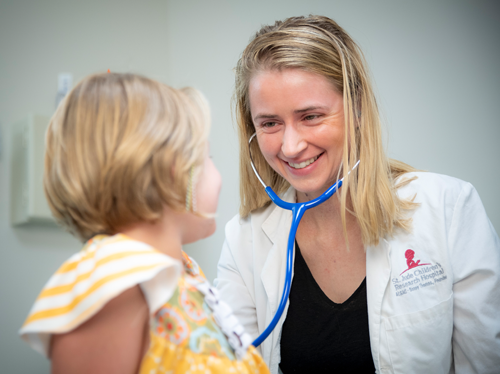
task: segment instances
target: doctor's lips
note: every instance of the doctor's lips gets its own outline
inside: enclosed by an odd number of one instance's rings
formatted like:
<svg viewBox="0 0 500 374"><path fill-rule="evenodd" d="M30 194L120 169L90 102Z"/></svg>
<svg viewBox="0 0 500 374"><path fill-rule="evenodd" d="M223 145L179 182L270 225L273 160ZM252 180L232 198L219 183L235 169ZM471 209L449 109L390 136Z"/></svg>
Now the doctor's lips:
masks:
<svg viewBox="0 0 500 374"><path fill-rule="evenodd" d="M301 169L306 167L315 162L324 152L314 157L300 163L295 163L282 160L286 163L291 167L295 169Z"/></svg>

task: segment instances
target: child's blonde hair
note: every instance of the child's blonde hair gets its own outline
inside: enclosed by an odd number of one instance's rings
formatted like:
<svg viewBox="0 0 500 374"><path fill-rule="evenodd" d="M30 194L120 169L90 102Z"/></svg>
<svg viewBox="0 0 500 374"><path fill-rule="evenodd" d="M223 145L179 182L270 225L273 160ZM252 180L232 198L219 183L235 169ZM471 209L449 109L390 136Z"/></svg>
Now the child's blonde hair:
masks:
<svg viewBox="0 0 500 374"><path fill-rule="evenodd" d="M127 225L142 221L154 222L160 218L165 204L178 211L186 208L186 194L193 170L202 165L205 156L209 127L209 110L207 102L199 92L191 88L178 90L138 75L128 74L105 73L88 76L74 88L52 117L47 133L44 178L45 193L54 217L71 232L82 240L86 240L99 233L113 234Z"/></svg>

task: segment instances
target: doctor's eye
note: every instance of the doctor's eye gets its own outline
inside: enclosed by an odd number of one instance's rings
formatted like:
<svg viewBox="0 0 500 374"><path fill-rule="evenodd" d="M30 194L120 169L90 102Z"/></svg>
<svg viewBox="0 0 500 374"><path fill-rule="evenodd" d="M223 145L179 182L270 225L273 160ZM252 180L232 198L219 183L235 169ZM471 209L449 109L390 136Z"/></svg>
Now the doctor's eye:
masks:
<svg viewBox="0 0 500 374"><path fill-rule="evenodd" d="M264 124L263 122L261 126L264 128L271 128L276 126L278 124L275 122L265 122Z"/></svg>
<svg viewBox="0 0 500 374"><path fill-rule="evenodd" d="M310 115L308 115L304 117L304 120L307 121L311 121L316 119L320 117L319 115L314 114L314 115L312 114Z"/></svg>

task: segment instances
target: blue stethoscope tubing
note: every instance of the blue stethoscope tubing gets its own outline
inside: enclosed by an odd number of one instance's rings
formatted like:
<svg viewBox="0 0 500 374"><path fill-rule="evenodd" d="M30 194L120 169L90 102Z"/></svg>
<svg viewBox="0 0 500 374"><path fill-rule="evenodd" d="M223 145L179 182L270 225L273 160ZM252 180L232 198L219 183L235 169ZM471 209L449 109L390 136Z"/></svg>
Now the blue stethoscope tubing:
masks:
<svg viewBox="0 0 500 374"><path fill-rule="evenodd" d="M286 270L285 281L282 296L277 310L271 322L261 334L253 341L252 345L258 347L269 335L274 329L282 315L289 297L292 279L293 257L294 246L297 229L301 219L306 210L313 208L329 199L342 185L343 179L339 180L325 191L323 194L313 200L301 203L292 203L284 201L274 192L270 186L266 186L256 169L250 151L250 158L252 169L261 183L265 188L266 192L272 201L274 203L281 208L292 211L292 222L288 239L287 249ZM255 133L249 138L249 144L257 134ZM355 169L359 164L359 160L351 170Z"/></svg>

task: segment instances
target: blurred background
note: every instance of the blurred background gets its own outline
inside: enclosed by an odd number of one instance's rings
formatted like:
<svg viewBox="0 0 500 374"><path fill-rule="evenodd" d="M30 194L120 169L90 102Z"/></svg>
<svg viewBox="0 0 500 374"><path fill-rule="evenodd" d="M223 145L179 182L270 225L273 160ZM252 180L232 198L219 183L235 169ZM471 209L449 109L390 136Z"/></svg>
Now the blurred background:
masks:
<svg viewBox="0 0 500 374"><path fill-rule="evenodd" d="M473 1L327 0L255 1L223 0L145 0L141 1L119 0L46 0L40 1L0 0L0 373L49 373L49 362L18 339L17 332L43 285L64 260L81 248L81 243L57 227L46 225L13 226L9 217L16 186L11 179L16 171L12 156L16 150L12 140L17 124L31 114L50 117L55 110L59 73L71 73L74 84L88 74L107 71L139 73L177 87L189 85L199 88L207 97L212 108L211 154L224 179L217 220L218 228L214 236L185 248L200 264L212 282L216 274L216 267L224 237L224 224L238 212L238 155L237 138L230 105L234 78L233 69L240 54L253 34L264 24L295 15L319 14L331 17L347 30L364 51L372 73L385 125L385 140L389 155L421 169L446 174L471 182L479 192L491 220L498 233L500 229L499 163L500 159L500 6L498 1Z"/></svg>

